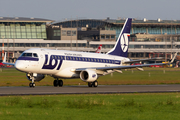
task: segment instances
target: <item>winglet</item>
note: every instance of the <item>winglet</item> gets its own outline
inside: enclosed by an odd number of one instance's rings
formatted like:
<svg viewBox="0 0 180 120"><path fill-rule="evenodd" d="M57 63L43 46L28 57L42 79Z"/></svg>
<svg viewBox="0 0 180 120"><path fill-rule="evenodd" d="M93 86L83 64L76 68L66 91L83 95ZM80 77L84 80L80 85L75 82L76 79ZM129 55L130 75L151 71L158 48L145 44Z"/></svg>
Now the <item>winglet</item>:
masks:
<svg viewBox="0 0 180 120"><path fill-rule="evenodd" d="M14 67L14 63L10 63L6 62L6 53L5 51L5 55L2 63L8 65L13 65Z"/></svg>
<svg viewBox="0 0 180 120"><path fill-rule="evenodd" d="M132 18L127 18L125 23L121 31L121 33L120 33L116 43L113 49L112 49L106 54L119 56L126 57L128 56L128 49L129 41L131 26Z"/></svg>
<svg viewBox="0 0 180 120"><path fill-rule="evenodd" d="M174 56L171 61L170 63L173 63L175 58L176 58L178 52L177 51L174 55Z"/></svg>

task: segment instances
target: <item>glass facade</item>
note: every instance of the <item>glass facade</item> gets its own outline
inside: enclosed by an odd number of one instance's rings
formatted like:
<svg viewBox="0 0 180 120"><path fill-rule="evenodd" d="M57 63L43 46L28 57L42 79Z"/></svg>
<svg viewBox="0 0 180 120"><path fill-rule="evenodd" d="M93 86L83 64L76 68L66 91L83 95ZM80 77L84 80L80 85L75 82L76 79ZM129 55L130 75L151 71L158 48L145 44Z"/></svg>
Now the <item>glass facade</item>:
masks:
<svg viewBox="0 0 180 120"><path fill-rule="evenodd" d="M156 35L160 34L165 35L163 34L172 35L176 35L180 34L180 26L175 26L177 27L146 27L148 28L144 27L132 27L131 32L131 34L140 34L138 33L143 34L156 34ZM116 39L118 39L119 35L120 31L121 33L122 27L114 27L110 29L116 30ZM105 28L108 30L111 28Z"/></svg>
<svg viewBox="0 0 180 120"><path fill-rule="evenodd" d="M159 22L155 20L149 20L145 22L146 21L140 20L133 20L132 25L132 26L131 34L145 34L162 35L166 35L164 34L171 35L180 35L180 20L176 21L166 20ZM71 20L58 23L57 23L53 25L58 25L63 27L66 28L71 27L78 28L79 32L81 29L81 27L91 28L95 29L99 29L99 28L103 30L115 30L116 32L116 38L117 40L124 24L125 20L109 20L111 19L103 20L96 20L86 19L84 20ZM62 36L65 35L70 35L70 32L67 34L68 31L62 31ZM106 39L106 37L100 35L101 39ZM108 40L108 35L107 38Z"/></svg>
<svg viewBox="0 0 180 120"><path fill-rule="evenodd" d="M9 47L7 46L12 47L70 47L71 45L71 43L4 43L4 47ZM76 47L77 44L77 47L87 47L87 44L85 43L72 43L72 47ZM3 45L1 44L0 44L1 46Z"/></svg>
<svg viewBox="0 0 180 120"><path fill-rule="evenodd" d="M26 23L22 22L24 23L18 22L20 23L16 22L16 23L11 22L13 23L7 22L9 23L3 22L1 23L0 24L0 39L4 38L7 39L47 39L46 30L46 24L44 23L32 23L34 22L30 23Z"/></svg>

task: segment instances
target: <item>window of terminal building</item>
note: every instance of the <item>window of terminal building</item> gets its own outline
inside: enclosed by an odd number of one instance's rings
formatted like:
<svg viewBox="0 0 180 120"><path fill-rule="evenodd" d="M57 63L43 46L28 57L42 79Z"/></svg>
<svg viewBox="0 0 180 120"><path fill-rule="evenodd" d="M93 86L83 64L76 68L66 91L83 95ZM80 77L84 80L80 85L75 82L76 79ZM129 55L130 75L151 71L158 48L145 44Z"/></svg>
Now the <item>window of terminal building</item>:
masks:
<svg viewBox="0 0 180 120"><path fill-rule="evenodd" d="M19 47L24 47L24 43L19 43ZM17 47L17 46L16 45L16 47Z"/></svg>
<svg viewBox="0 0 180 120"><path fill-rule="evenodd" d="M37 38L36 35L36 33L32 32L32 37L33 39Z"/></svg>
<svg viewBox="0 0 180 120"><path fill-rule="evenodd" d="M66 36L67 34L66 30L62 30L62 36Z"/></svg>
<svg viewBox="0 0 180 120"><path fill-rule="evenodd" d="M11 33L10 37L12 38L16 38L15 27L15 25L14 24L10 24L10 35Z"/></svg>
<svg viewBox="0 0 180 120"><path fill-rule="evenodd" d="M46 32L42 32L41 35L42 33L42 38L45 39L46 39Z"/></svg>
<svg viewBox="0 0 180 120"><path fill-rule="evenodd" d="M148 27L148 33L151 34L161 34L161 28L157 27L159 28L153 27Z"/></svg>
<svg viewBox="0 0 180 120"><path fill-rule="evenodd" d="M60 32L62 31L58 30L54 30L53 33L54 31L54 36L60 36Z"/></svg>
<svg viewBox="0 0 180 120"><path fill-rule="evenodd" d="M76 31L72 31L72 36L76 36Z"/></svg>
<svg viewBox="0 0 180 120"><path fill-rule="evenodd" d="M176 34L180 34L180 28L176 28Z"/></svg>
<svg viewBox="0 0 180 120"><path fill-rule="evenodd" d="M106 39L110 39L110 35L106 35Z"/></svg>
<svg viewBox="0 0 180 120"><path fill-rule="evenodd" d="M19 44L21 43L15 43L15 47L20 47Z"/></svg>
<svg viewBox="0 0 180 120"><path fill-rule="evenodd" d="M36 33L36 28L35 24L31 24L31 31L32 35L31 33L33 39L37 38Z"/></svg>
<svg viewBox="0 0 180 120"><path fill-rule="evenodd" d="M13 43L9 43L9 47L13 47Z"/></svg>
<svg viewBox="0 0 180 120"><path fill-rule="evenodd" d="M115 35L111 35L111 39L115 39Z"/></svg>
<svg viewBox="0 0 180 120"><path fill-rule="evenodd" d="M101 35L101 39L105 39L105 35Z"/></svg>
<svg viewBox="0 0 180 120"><path fill-rule="evenodd" d="M134 48L134 45L129 45L129 48Z"/></svg>
<svg viewBox="0 0 180 120"><path fill-rule="evenodd" d="M42 38L42 34L40 33L36 33L37 39L40 38Z"/></svg>
<svg viewBox="0 0 180 120"><path fill-rule="evenodd" d="M0 30L1 32L5 32L4 24L0 24Z"/></svg>
<svg viewBox="0 0 180 120"><path fill-rule="evenodd" d="M49 45L46 43L41 43L41 47L47 47Z"/></svg>
<svg viewBox="0 0 180 120"><path fill-rule="evenodd" d="M36 32L37 30L36 35L37 38L42 38L42 34L40 33L42 33L42 29L41 26L36 26Z"/></svg>
<svg viewBox="0 0 180 120"><path fill-rule="evenodd" d="M67 36L71 36L71 31L69 29L67 32Z"/></svg>
<svg viewBox="0 0 180 120"><path fill-rule="evenodd" d="M30 47L36 47L35 44L36 43L30 43Z"/></svg>
<svg viewBox="0 0 180 120"><path fill-rule="evenodd" d="M30 47L30 44L29 43L25 43L25 47Z"/></svg>

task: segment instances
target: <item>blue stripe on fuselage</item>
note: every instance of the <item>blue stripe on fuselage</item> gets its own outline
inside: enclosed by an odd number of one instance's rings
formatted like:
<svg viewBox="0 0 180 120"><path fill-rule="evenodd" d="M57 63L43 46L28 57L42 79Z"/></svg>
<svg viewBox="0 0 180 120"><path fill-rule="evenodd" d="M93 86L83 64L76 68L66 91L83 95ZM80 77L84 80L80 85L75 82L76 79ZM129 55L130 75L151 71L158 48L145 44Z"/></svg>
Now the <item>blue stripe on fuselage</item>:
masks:
<svg viewBox="0 0 180 120"><path fill-rule="evenodd" d="M47 69L51 70L56 68L57 67L56 71L57 70L59 70L64 60L71 61L76 61L85 62L100 63L115 64L116 64L120 65L121 63L121 61L119 60L103 59L97 58L79 57L73 56L68 56L56 55L52 55L51 54L50 59L46 53L45 58L45 60L43 65L42 68L43 69ZM54 59L54 64L53 62Z"/></svg>
<svg viewBox="0 0 180 120"><path fill-rule="evenodd" d="M35 61L39 61L39 58L29 57L20 57L16 60L22 60Z"/></svg>

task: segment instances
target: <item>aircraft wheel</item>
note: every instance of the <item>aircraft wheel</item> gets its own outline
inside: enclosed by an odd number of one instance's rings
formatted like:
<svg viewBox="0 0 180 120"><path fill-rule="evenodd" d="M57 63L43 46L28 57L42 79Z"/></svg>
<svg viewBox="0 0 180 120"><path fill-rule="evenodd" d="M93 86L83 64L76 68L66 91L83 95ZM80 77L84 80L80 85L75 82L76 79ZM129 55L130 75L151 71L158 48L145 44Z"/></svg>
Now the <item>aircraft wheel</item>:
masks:
<svg viewBox="0 0 180 120"><path fill-rule="evenodd" d="M32 87L35 87L35 83L32 83Z"/></svg>
<svg viewBox="0 0 180 120"><path fill-rule="evenodd" d="M98 81L94 81L93 84L94 87L97 87L98 85Z"/></svg>
<svg viewBox="0 0 180 120"><path fill-rule="evenodd" d="M56 87L58 86L58 80L54 80L53 84L55 88Z"/></svg>
<svg viewBox="0 0 180 120"><path fill-rule="evenodd" d="M29 87L35 87L35 83L29 83Z"/></svg>
<svg viewBox="0 0 180 120"><path fill-rule="evenodd" d="M63 81L62 80L58 80L58 84L60 88L61 87L63 86Z"/></svg>
<svg viewBox="0 0 180 120"><path fill-rule="evenodd" d="M92 87L92 82L88 82L88 87Z"/></svg>

